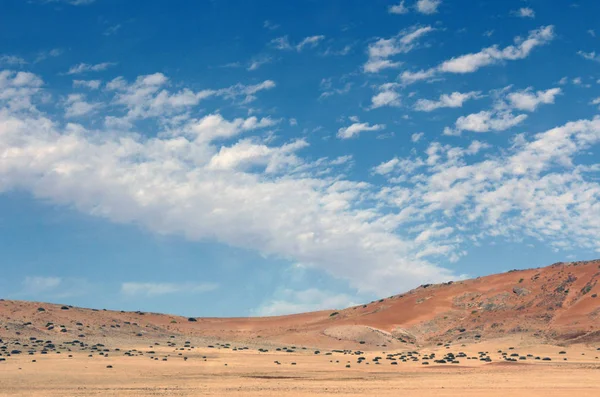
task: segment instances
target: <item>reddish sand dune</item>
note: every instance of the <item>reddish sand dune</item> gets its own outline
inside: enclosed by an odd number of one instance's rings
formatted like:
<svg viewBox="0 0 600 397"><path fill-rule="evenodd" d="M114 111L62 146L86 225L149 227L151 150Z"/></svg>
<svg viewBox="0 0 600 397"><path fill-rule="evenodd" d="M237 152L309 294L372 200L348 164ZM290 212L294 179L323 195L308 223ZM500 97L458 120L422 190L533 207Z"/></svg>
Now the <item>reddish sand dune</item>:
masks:
<svg viewBox="0 0 600 397"><path fill-rule="evenodd" d="M517 271L451 283L421 286L411 291L367 304L336 311L332 310L285 316L258 318L198 318L194 322L182 317L160 314L95 310L32 302L0 301L0 335L47 335L69 339L86 338L119 337L133 340L145 336L185 335L227 341L241 341L254 344L285 343L317 347L370 349L383 345L394 347L425 345L458 340L469 342L494 339L516 334L563 343L600 341L600 260L586 262L560 263L544 268Z"/></svg>

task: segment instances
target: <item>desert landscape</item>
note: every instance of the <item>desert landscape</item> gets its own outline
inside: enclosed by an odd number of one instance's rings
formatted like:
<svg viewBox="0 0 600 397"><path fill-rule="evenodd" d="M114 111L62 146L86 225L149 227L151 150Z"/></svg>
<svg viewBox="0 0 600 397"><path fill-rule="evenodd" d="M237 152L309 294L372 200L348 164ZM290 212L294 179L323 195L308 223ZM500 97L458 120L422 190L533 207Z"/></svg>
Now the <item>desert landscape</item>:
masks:
<svg viewBox="0 0 600 397"><path fill-rule="evenodd" d="M362 396L498 396L600 396L600 258L600 207L600 0L330 0L326 1L238 0L0 0L0 396Z"/></svg>
<svg viewBox="0 0 600 397"><path fill-rule="evenodd" d="M544 268L515 271L468 280L421 286L408 292L350 308L274 317L252 318L189 318L156 313L112 311L43 303L0 300L0 396L62 396L229 395L252 396L366 395L451 396L559 395L596 396L600 393L600 260L586 262L558 263Z"/></svg>

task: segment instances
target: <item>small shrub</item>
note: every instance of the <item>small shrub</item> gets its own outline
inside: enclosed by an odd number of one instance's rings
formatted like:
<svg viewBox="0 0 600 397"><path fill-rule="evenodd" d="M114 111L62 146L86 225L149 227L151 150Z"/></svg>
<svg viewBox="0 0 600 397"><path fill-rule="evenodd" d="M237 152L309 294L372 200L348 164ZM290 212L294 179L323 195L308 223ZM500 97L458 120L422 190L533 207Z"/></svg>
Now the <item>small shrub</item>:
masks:
<svg viewBox="0 0 600 397"><path fill-rule="evenodd" d="M191 317L187 319L189 320L187 321L191 322L195 322L198 320L195 318Z"/></svg>
<svg viewBox="0 0 600 397"><path fill-rule="evenodd" d="M336 312L331 313L330 316L331 317L333 317L339 314L340 313L336 311Z"/></svg>

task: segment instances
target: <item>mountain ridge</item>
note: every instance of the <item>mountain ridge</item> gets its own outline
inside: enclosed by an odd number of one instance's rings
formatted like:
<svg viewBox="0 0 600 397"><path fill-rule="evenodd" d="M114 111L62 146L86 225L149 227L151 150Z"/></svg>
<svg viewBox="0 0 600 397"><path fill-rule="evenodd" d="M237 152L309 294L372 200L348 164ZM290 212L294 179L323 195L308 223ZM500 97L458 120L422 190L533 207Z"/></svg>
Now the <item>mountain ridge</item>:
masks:
<svg viewBox="0 0 600 397"><path fill-rule="evenodd" d="M106 338L115 337L135 340L145 336L186 335L194 337L259 344L279 344L284 343L318 347L325 346L336 348L361 348L417 346L463 341L468 342L501 338L516 334L556 343L584 343L600 341L600 259L577 262L558 262L546 267L511 271L472 279L436 284L424 284L410 291L346 309L328 310L270 317L228 318L189 318L165 314L88 309L47 303L5 300L0 301L0 335L55 335L72 338Z"/></svg>

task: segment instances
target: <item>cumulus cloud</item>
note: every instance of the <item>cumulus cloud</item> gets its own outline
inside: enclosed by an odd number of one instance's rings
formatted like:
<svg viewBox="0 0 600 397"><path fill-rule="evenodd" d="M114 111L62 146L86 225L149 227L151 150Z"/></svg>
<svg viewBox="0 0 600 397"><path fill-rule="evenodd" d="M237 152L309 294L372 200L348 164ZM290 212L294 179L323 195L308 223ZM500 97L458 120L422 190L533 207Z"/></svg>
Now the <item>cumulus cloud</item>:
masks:
<svg viewBox="0 0 600 397"><path fill-rule="evenodd" d="M438 7L441 5L442 1L440 0L418 0L415 7L416 7L417 12L428 15L437 13L438 11Z"/></svg>
<svg viewBox="0 0 600 397"><path fill-rule="evenodd" d="M515 114L514 110L521 111L534 112L541 104L553 104L556 97L561 94L561 88L553 88L534 92L531 87L524 90L509 92L512 87L511 85L500 90L492 91L492 95L496 97L494 105L492 109L479 112L460 117L456 120L454 128L445 127L444 132L445 135L459 135L463 131L481 132L498 131L503 131L512 128L526 120L528 116L525 114Z"/></svg>
<svg viewBox="0 0 600 397"><path fill-rule="evenodd" d="M516 115L508 111L502 111L498 112L494 111L482 111L480 112L459 117L456 121L454 130L446 128L443 133L446 135L453 135L460 134L461 131L483 132L496 131L503 131L519 124L527 118L527 115L523 114Z"/></svg>
<svg viewBox="0 0 600 397"><path fill-rule="evenodd" d="M80 87L89 88L87 89L95 90L99 89L99 88L101 84L101 80L73 80L73 85L76 87Z"/></svg>
<svg viewBox="0 0 600 397"><path fill-rule="evenodd" d="M530 31L528 37L524 39L517 37L514 45L510 45L502 49L495 45L490 47L485 48L478 52L463 55L446 60L436 67L416 72L405 71L399 77L402 82L407 85L423 80L429 80L437 74L444 73L461 74L472 73L483 67L497 64L507 61L512 61L526 58L534 48L547 44L554 38L554 27L551 25Z"/></svg>
<svg viewBox="0 0 600 397"><path fill-rule="evenodd" d="M90 103L85 100L85 96L80 94L69 94L66 100L65 113L65 117L70 118L78 117L86 115L96 110L99 106L99 104Z"/></svg>
<svg viewBox="0 0 600 397"><path fill-rule="evenodd" d="M419 39L436 29L430 26L419 26L417 25L402 31L397 35L387 39L381 38L368 45L368 61L362 66L365 73L376 73L385 69L399 67L401 63L397 61L392 61L389 58L402 53L408 53L419 46Z"/></svg>
<svg viewBox="0 0 600 397"><path fill-rule="evenodd" d="M169 80L163 73L155 73L150 75L139 76L134 82L129 83L123 77L118 77L108 82L105 87L108 91L115 91L113 103L127 107L127 114L122 118L124 122L151 117L163 117L179 113L196 105L206 98L217 96L232 100L239 100L246 104L256 99L256 94L262 91L273 89L276 85L273 80L266 80L260 83L251 85L238 84L225 88L213 90L209 89L194 91L184 88L176 92L169 91Z"/></svg>
<svg viewBox="0 0 600 397"><path fill-rule="evenodd" d="M378 131L384 129L386 125L380 124L371 125L368 123L364 123L356 122L349 126L338 129L337 137L341 139L348 139L356 137L362 132L369 131Z"/></svg>
<svg viewBox="0 0 600 397"><path fill-rule="evenodd" d="M302 140L292 140L275 146L261 138L261 132L276 125L279 120L258 116L227 118L217 112L198 117L189 116L188 109L198 92L170 101L170 97L186 90L168 91L159 102L161 106L152 105L170 80L161 74L140 76L132 82L117 78L106 84L105 95L112 95L97 112L90 113L82 123L64 123L56 119L56 111L47 114L34 107L44 94L40 77L11 72L0 75L0 85L27 87L30 91L8 96L0 90L0 152L3 158L0 168L0 192L15 190L28 191L35 197L119 223L133 223L156 233L179 235L191 240L209 240L257 251L265 255L288 259L325 272L348 282L349 286L363 292L391 293L423 282L446 280L455 276L449 270L430 264L412 237L405 238L393 232L400 221L391 219L371 205L376 189L365 182L345 180L335 167L345 167L349 158L307 160L298 154L308 143ZM380 130L384 126L356 123L340 132L342 136L355 136L362 131ZM131 112L130 131L97 122L110 118L119 119ZM162 132L149 137L137 129L137 120L143 120L143 126L154 125ZM233 91L241 97L259 87L239 84ZM20 96L27 96L28 107L16 106ZM59 108L67 105L59 101L54 104Z"/></svg>
<svg viewBox="0 0 600 397"><path fill-rule="evenodd" d="M400 75L400 79L403 84L407 85L423 80L427 80L433 78L436 72L435 69L429 69L427 70L422 70L415 72L405 71Z"/></svg>
<svg viewBox="0 0 600 397"><path fill-rule="evenodd" d="M144 126L153 125L160 133L148 135L141 132L135 118L131 118L131 131L109 127L98 121L137 109L147 110L170 80L161 74L140 76L131 83L123 79L112 80L103 95L113 96L81 123L64 123L55 111L46 113L35 106L45 97L43 80L32 73L0 71L0 192L20 190L39 198L114 222L135 224L156 233L178 235L194 241L208 240L257 251L264 255L287 259L327 273L363 293L390 294L419 283L454 279L457 275L430 262L451 263L465 254L465 238L475 242L488 237L518 238L526 235L556 248L571 246L600 250L600 190L592 167L579 161L600 142L600 118L571 122L528 137L519 134L510 148L491 149L485 142L473 141L461 147L432 141L422 153L415 148L408 157L397 156L371 169L387 183L380 186L358 180L348 180L337 167L344 167L348 158L311 160L300 153L309 143L301 138L276 144L261 136L280 122L267 116L226 117L216 112L194 117L189 114L189 106L171 106L135 113ZM472 130L499 129L520 115L504 115L512 109L507 90L498 100L503 103L490 111L494 113L463 120ZM173 293L173 286L136 282L128 289L137 293ZM364 123L353 117L351 126L340 129L343 136L355 136L362 131L382 129L384 125ZM228 94L240 98L270 83L238 86ZM66 103L54 100L53 105L64 110ZM165 99L186 89L167 91ZM292 302L278 296L273 301ZM538 99L537 92L524 90Z"/></svg>
<svg viewBox="0 0 600 397"><path fill-rule="evenodd" d="M379 92L372 97L371 101L371 105L370 109L374 109L386 106L395 107L399 107L401 104L400 94L396 90L398 85L393 83L387 83L378 87Z"/></svg>
<svg viewBox="0 0 600 397"><path fill-rule="evenodd" d="M508 94L507 98L512 106L513 107L520 110L531 111L529 112L535 111L540 104L553 104L556 96L561 94L561 88L554 88L542 91L533 92L531 88L528 89Z"/></svg>
<svg viewBox="0 0 600 397"><path fill-rule="evenodd" d="M380 175L385 175L393 171L395 167L399 164L400 160L396 157L388 161L380 164L372 169L372 173Z"/></svg>
<svg viewBox="0 0 600 397"><path fill-rule="evenodd" d="M462 107L463 103L470 99L478 98L480 96L480 92L471 91L466 93L454 92L450 94L442 94L438 100L419 99L415 104L415 110L421 111L428 112L441 108L455 108Z"/></svg>
<svg viewBox="0 0 600 397"><path fill-rule="evenodd" d="M524 40L516 39L516 45L510 45L501 50L496 46L489 47L484 49L479 52L463 55L444 62L439 66L439 71L447 73L470 73L476 71L482 67L498 63L502 61L523 59L528 56L535 47L546 44L554 38L554 30L553 26L546 26L530 32L528 37Z"/></svg>
<svg viewBox="0 0 600 397"><path fill-rule="evenodd" d="M32 97L41 91L43 83L42 79L30 72L17 72L8 70L0 71L0 101L3 101L6 107L11 111L28 110L33 110L35 109L31 101Z"/></svg>
<svg viewBox="0 0 600 397"><path fill-rule="evenodd" d="M423 157L398 159L397 165L407 160L424 164L418 171L397 166L385 176L391 180L401 175L405 176L403 185L387 191L385 196L389 205L395 205L404 210L411 208L417 213L439 214L437 231L447 227L446 219L461 229L463 237L469 235L476 241L486 237L519 239L525 236L537 239L557 249L573 246L600 251L598 221L600 217L600 188L590 167L576 164L576 158L600 143L600 118L567 123L535 135L529 141L520 134L508 152L500 151L494 156L478 160L470 159L473 154L489 149L489 145L473 142L466 148L445 145L435 142L428 147ZM449 234L447 242L439 242L438 246L454 247L456 243ZM460 247L447 252L460 253Z"/></svg>
<svg viewBox="0 0 600 397"><path fill-rule="evenodd" d="M414 144L415 143L421 140L424 135L423 131L418 133L413 133L411 136L411 140Z"/></svg>
<svg viewBox="0 0 600 397"><path fill-rule="evenodd" d="M405 14L409 12L409 10L405 5L405 1L403 0L399 3L395 5L390 5L388 8L388 12L392 14L399 14L397 15Z"/></svg>
<svg viewBox="0 0 600 397"><path fill-rule="evenodd" d="M535 16L535 11L532 9L528 7L523 7L513 12L514 15L523 18L534 18Z"/></svg>

